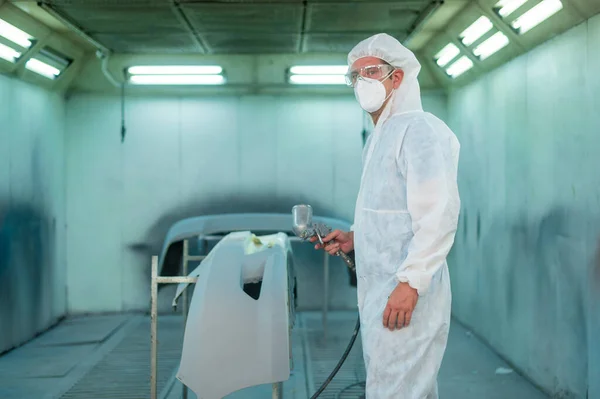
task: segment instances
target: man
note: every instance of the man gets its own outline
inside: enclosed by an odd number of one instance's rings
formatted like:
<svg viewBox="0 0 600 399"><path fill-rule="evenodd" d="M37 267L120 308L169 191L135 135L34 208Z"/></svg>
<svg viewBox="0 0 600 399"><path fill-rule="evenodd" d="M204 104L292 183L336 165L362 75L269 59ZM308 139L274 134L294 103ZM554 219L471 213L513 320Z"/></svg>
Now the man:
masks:
<svg viewBox="0 0 600 399"><path fill-rule="evenodd" d="M344 232L337 230L325 237L326 249L332 256L339 249L347 253L355 250L356 261L358 306L361 319L361 331L367 376L366 397L372 399L437 399L437 376L446 346L450 323L451 293L446 257L454 241L460 206L457 179L459 144L453 132L440 120L422 109L418 76L420 64L412 53L389 35L380 34L362 41L349 53L348 62L350 69L346 80L354 87L356 97L362 108L371 114L375 127L363 150L363 169L352 231Z"/></svg>

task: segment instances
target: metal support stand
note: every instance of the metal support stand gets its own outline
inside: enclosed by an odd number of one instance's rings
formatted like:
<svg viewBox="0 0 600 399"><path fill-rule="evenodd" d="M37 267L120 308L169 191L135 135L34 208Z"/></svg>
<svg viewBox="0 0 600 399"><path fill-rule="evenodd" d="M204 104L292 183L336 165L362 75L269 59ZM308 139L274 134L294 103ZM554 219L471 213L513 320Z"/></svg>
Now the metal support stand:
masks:
<svg viewBox="0 0 600 399"><path fill-rule="evenodd" d="M329 254L324 250L323 270L324 276L323 275L324 287L323 309L322 312L323 334L324 341L327 339L327 317L329 297Z"/></svg>
<svg viewBox="0 0 600 399"><path fill-rule="evenodd" d="M188 283L192 284L197 282L197 278L184 276L182 277L164 277L158 276L158 256L152 256L151 287L151 390L151 399L157 399L157 369L158 361L157 357L158 353L157 346L157 334L158 302L158 284L171 284Z"/></svg>
<svg viewBox="0 0 600 399"><path fill-rule="evenodd" d="M279 383L273 383L272 386L272 399L282 399L283 397L283 383L281 382L277 382Z"/></svg>
<svg viewBox="0 0 600 399"><path fill-rule="evenodd" d="M158 256L152 256L151 283L151 399L157 399L157 382L156 378L157 362L157 304L158 289L157 280Z"/></svg>
<svg viewBox="0 0 600 399"><path fill-rule="evenodd" d="M184 240L183 245L183 253L182 260L183 264L182 266L183 272L183 276L188 276L188 267L189 245L189 240ZM188 293L186 288L183 292L183 299L182 297L183 304L182 309L184 320L184 326L188 325L187 324L188 308ZM187 399L188 395L188 390L186 385L182 384L182 398Z"/></svg>
<svg viewBox="0 0 600 399"><path fill-rule="evenodd" d="M202 255L198 256L193 256L189 254L189 240L185 239L183 242L182 268L184 276L187 276L189 272L188 267L188 261L202 261L206 256ZM182 309L184 320L184 326L187 325L188 316L189 308L189 302L187 288L182 292L182 298L183 304ZM182 390L182 398L187 399L188 395L188 390L187 386L183 385Z"/></svg>
<svg viewBox="0 0 600 399"><path fill-rule="evenodd" d="M189 255L189 244L188 240L184 240L183 257L183 272L184 276L166 277L158 276L158 256L152 256L151 265L151 329L150 333L151 337L151 362L150 395L151 399L158 399L157 381L158 351L157 345L158 303L158 284L178 284L182 283L195 284L199 278L193 277L187 277L188 271L187 261L202 261L207 256L193 256ZM272 399L283 399L283 382L273 383L272 392ZM184 328L187 322L188 306L187 288L183 293L183 304ZM187 386L183 385L183 399L187 399Z"/></svg>

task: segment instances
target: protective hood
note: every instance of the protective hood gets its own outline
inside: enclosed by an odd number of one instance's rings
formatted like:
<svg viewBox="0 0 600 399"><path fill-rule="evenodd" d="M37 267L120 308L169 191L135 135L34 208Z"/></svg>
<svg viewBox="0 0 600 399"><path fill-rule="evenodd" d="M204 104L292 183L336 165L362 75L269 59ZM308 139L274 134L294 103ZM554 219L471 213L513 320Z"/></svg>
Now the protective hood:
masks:
<svg viewBox="0 0 600 399"><path fill-rule="evenodd" d="M356 60L366 57L375 57L383 60L391 65L404 71L404 78L399 88L395 90L380 117L378 123L379 126L392 115L414 111L422 111L420 88L417 78L421 68L421 66L414 54L408 49L401 44L398 40L387 34L378 34L358 43L351 51L348 56L348 64L350 68Z"/></svg>

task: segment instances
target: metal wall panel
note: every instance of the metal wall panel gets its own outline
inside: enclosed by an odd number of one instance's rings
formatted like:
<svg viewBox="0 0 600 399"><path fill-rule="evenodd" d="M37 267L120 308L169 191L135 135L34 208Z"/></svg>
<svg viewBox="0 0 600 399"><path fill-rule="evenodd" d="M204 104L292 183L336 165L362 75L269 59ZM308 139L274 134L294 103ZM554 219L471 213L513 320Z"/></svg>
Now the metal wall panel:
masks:
<svg viewBox="0 0 600 399"><path fill-rule="evenodd" d="M599 38L596 19L571 30L470 85L451 94L449 98L450 125L457 133L462 145L459 177L463 207L459 230L450 265L452 275L454 314L479 334L522 372L548 391L562 397L585 397L592 381L589 367L598 367L598 349L592 338L599 336L598 317L591 309L598 309L597 300L587 294L600 290L600 279L589 281L590 269L596 261L596 251L600 238L600 164L595 149L600 148L599 121L597 114L598 90L592 90L600 84L596 51Z"/></svg>
<svg viewBox="0 0 600 399"><path fill-rule="evenodd" d="M588 394L590 399L600 398L600 379L596 377L600 376L600 340L596 339L600 334L600 239L595 242L589 242L587 248L588 253L595 249L595 256L590 265L588 288L588 324L587 341L589 345L588 352L588 376L589 390ZM597 74L600 69L600 54L597 50L600 46L600 16L596 16L588 22L587 43L587 50L586 81L587 109L589 124L596 133L595 137L589 135L587 142L591 145L586 147L586 158L592 159L598 148L598 134L600 130L600 105L600 79ZM599 195L590 196L586 197L592 208L598 209ZM597 231L597 225L593 224L594 220L588 220L587 227L589 231L588 235L592 237L595 230ZM594 168L588 168L587 172L588 176L598 175L598 167ZM592 145L596 139L596 148Z"/></svg>
<svg viewBox="0 0 600 399"><path fill-rule="evenodd" d="M65 255L64 172L63 149L65 114L64 100L58 96L19 81L0 76L0 353L26 341L47 328L64 314L66 305L65 286Z"/></svg>

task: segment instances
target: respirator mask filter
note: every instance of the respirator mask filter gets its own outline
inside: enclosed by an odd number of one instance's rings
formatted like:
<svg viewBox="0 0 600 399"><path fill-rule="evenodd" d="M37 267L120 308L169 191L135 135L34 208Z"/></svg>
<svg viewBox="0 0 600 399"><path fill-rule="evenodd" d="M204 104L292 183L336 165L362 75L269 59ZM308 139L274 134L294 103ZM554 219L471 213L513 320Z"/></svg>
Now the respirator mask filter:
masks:
<svg viewBox="0 0 600 399"><path fill-rule="evenodd" d="M355 86L354 85L355 96L361 107L361 108L370 113L378 111L383 105L386 100L390 97L393 92L393 89L386 97L386 89L382 82L383 81L391 76L394 71L394 69L380 79L365 77L361 75L357 76Z"/></svg>

